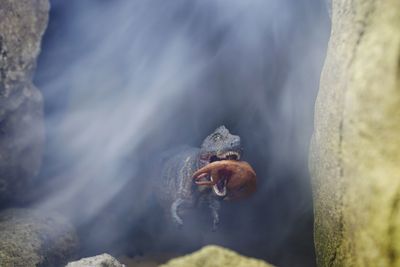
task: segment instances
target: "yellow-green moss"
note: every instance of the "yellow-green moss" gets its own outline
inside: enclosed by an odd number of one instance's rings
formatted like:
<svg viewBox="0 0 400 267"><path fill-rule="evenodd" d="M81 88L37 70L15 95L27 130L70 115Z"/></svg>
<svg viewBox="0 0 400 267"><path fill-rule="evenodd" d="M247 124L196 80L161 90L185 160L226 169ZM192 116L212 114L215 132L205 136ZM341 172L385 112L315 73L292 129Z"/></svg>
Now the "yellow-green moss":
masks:
<svg viewBox="0 0 400 267"><path fill-rule="evenodd" d="M227 249L213 245L205 247L198 251L188 255L171 260L167 263L159 267L223 267L227 266L232 267L271 267L273 266L261 260L251 258L240 255L237 253Z"/></svg>

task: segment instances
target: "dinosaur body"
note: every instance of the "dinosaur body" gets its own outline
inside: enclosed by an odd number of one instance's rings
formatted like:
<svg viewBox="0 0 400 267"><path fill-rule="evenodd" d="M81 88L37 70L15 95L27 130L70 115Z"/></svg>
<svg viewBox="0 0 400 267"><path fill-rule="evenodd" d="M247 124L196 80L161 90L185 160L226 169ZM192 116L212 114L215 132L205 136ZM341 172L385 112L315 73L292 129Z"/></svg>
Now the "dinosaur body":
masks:
<svg viewBox="0 0 400 267"><path fill-rule="evenodd" d="M203 141L201 148L184 147L173 152L163 164L161 177L162 181L159 183L160 189L159 196L162 202L167 208L168 214L171 220L180 227L184 224L183 216L187 209L196 207L203 204L207 205L210 209L213 221L213 229L216 229L219 222L219 215L220 203L226 195L226 187L221 188L197 185L193 180L192 176L198 170L215 161L224 160L239 160L242 152L240 137L232 134L223 126L220 126L210 135Z"/></svg>

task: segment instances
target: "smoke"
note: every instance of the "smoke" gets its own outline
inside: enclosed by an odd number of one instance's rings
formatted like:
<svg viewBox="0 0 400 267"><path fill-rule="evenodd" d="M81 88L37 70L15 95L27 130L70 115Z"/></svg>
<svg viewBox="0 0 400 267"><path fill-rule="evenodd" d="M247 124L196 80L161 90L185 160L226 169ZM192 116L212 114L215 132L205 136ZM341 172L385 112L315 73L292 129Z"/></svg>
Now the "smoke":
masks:
<svg viewBox="0 0 400 267"><path fill-rule="evenodd" d="M137 235L148 230L142 225L158 215L153 207L152 176L155 158L168 149L184 144L199 146L204 138L218 126L224 124L234 133L240 135L244 143L245 159L253 165L259 177L259 190L250 200L239 203L226 203L222 208L221 229L197 242L198 234L186 235L184 239L171 242L176 245L216 243L231 247L248 255L264 258L281 266L313 266L311 194L307 168L307 149L312 130L313 107L329 32L328 17L323 0L250 0L142 1L54 0L35 79L44 96L47 137L47 145L43 170L37 182L38 199L36 205L44 209L60 211L74 222L85 235L84 245L88 251L101 251L123 240L134 245Z"/></svg>

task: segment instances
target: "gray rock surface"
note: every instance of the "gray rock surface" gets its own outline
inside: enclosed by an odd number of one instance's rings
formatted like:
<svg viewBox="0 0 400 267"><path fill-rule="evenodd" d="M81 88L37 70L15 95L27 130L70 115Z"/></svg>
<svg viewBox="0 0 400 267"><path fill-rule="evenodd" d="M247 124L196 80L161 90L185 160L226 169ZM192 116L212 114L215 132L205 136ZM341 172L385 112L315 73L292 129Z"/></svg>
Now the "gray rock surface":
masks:
<svg viewBox="0 0 400 267"><path fill-rule="evenodd" d="M400 0L339 0L333 1L332 32L328 52L322 75L315 111L315 127L310 154L310 168L312 172L315 216L315 242L318 266L400 266L400 99Z"/></svg>
<svg viewBox="0 0 400 267"><path fill-rule="evenodd" d="M84 258L78 261L71 262L66 265L66 267L124 267L126 266L120 263L114 258L108 254L100 254L102 255L93 256L95 257Z"/></svg>
<svg viewBox="0 0 400 267"><path fill-rule="evenodd" d="M50 267L59 266L67 263L76 253L78 246L78 241L77 236L72 226L57 215L47 215L35 210L25 209L11 209L0 212L0 262L2 267L34 267L38 266L45 267Z"/></svg>
<svg viewBox="0 0 400 267"><path fill-rule="evenodd" d="M36 59L39 53L41 39L47 25L49 6L48 0L0 0L0 200L12 198L20 198L24 196L22 192L32 177L36 175L40 167L44 135L42 109L42 96L31 80L36 63Z"/></svg>

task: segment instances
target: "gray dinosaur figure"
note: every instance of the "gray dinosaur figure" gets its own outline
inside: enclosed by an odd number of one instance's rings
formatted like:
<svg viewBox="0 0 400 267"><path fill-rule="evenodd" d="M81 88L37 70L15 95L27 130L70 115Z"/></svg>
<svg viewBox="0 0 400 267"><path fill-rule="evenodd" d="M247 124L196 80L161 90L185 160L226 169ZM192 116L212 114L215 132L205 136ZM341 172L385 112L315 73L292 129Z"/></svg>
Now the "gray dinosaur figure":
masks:
<svg viewBox="0 0 400 267"><path fill-rule="evenodd" d="M225 126L220 126L202 142L201 148L185 147L176 150L163 164L161 177L162 181L158 184L160 193L158 195L166 208L168 212L168 216L178 227L183 226L183 216L186 210L192 208L205 204L210 208L213 221L213 230L216 230L219 222L219 216L220 202L227 194L226 184L222 182L215 185L211 188L197 185L193 182L192 176L194 172L212 162L220 160L239 160L242 153L240 137L236 135L232 135Z"/></svg>

